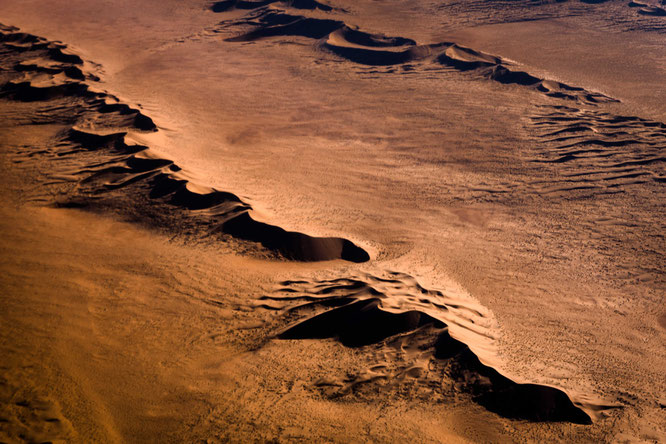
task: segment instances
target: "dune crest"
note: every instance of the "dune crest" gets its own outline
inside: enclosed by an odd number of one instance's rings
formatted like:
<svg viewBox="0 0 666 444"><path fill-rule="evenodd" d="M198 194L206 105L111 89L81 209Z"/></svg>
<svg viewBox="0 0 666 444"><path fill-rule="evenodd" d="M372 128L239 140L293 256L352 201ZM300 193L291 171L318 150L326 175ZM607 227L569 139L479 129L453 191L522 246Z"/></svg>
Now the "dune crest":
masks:
<svg viewBox="0 0 666 444"><path fill-rule="evenodd" d="M8 71L17 66L16 76L0 86L0 97L17 101L46 103L59 102L55 112L48 117L52 122L65 121L71 125L61 133L60 142L51 150L56 157L71 156L87 153L81 160L81 168L58 175L64 181L76 180L76 188L61 206L99 206L103 195L122 190L125 194L112 196L105 204L150 224L165 228L177 221L187 226L196 226L210 234L229 235L237 239L257 243L287 259L302 261L317 261L341 259L353 262L363 262L370 259L368 253L347 239L332 237L317 237L291 231L256 220L250 215L251 207L234 194L193 184L173 161L159 157L148 147L130 143L126 138L130 132L155 132L157 128L153 121L139 110L122 103L110 94L92 89L85 81L96 81L96 75L81 71L72 71L76 66L85 64L80 57L69 53L64 45L50 43L38 37L19 32L16 28L3 27L0 36L0 41L5 47L2 52L11 55L6 61ZM148 211L131 202L140 197L150 203ZM18 52L13 51L16 41L26 45ZM77 126L79 121L85 122L86 127ZM68 72L77 73L71 77Z"/></svg>
<svg viewBox="0 0 666 444"><path fill-rule="evenodd" d="M665 180L663 167L664 123L638 117L620 116L593 110L606 103L617 103L621 101L607 95L532 74L497 56L485 53L451 42L420 45L413 39L368 33L352 27L342 21L299 15L270 6L257 8L241 19L222 22L232 33L238 26L245 31L225 40L234 42L259 40L266 38L304 37L315 40L314 47L359 65L376 66L406 65L413 71L415 63L440 65L478 78L529 89L542 94L549 98L579 106L551 105L554 112L544 115L537 111L531 119L532 125L538 128L533 139L543 147L542 156L535 160L566 170L558 183L537 184L535 190L541 194L559 193L580 190L590 190L594 193L615 193L627 186L642 184L650 180L661 183ZM639 147L638 152L627 153L625 147ZM544 131L552 125L553 131Z"/></svg>
<svg viewBox="0 0 666 444"><path fill-rule="evenodd" d="M203 227L209 234L220 233L239 239L258 243L288 259L306 261L341 259L353 262L364 262L370 259L367 252L346 239L313 237L254 220L250 213L251 207L235 195L193 183L173 161L161 157L146 146L132 143L130 133L158 131L154 122L140 111L103 92L94 91L85 81L95 81L96 76L84 70L73 78L66 75L67 63L49 58L41 39L21 35L20 40L39 44L36 49L26 49L16 54L9 66L20 66L21 80L9 79L0 89L2 97L17 101L59 103L54 120L69 122L49 154L60 158L81 156L78 169L59 176L63 181L75 184L75 190L60 205L93 208L106 205L156 226L163 226L175 223ZM487 350L487 341L493 339L484 333L483 314L479 309L447 298L440 292L424 289L410 275L392 272L385 277L368 275L315 282L285 282L277 297L266 297L282 303L306 300L307 304L287 307L287 312L298 313L306 309L318 312L280 332L277 337L286 339L335 337L349 347L386 344L399 338L402 344L415 340L419 347L427 349L429 358L447 362L448 374L482 405L503 416L538 421L566 421L588 424L600 408L573 402L560 388L514 382L484 363L492 360L486 352L480 360L478 353ZM340 25L325 41L330 47L376 52L380 58L392 54L400 56L420 48L413 40L368 34ZM461 62L483 66L500 60L450 43L427 47L428 56L434 48ZM3 30L1 41L16 41L15 29ZM151 204L144 207L130 204L138 198ZM80 121L99 123L93 127L76 125ZM69 65L83 65L83 61L72 57ZM418 371L411 368L405 371L418 375ZM174 207L181 211L165 211Z"/></svg>
<svg viewBox="0 0 666 444"><path fill-rule="evenodd" d="M220 24L221 29L230 29L241 28L247 30L225 39L230 42L246 42L275 37L303 37L316 40L315 47L325 50L354 63L362 65L375 66L401 65L419 61L439 64L464 72L474 73L480 78L491 80L504 84L520 85L531 88L553 98L574 101L580 103L591 104L620 101L606 95L552 80L537 77L525 71L517 70L500 57L484 53L449 42L442 42L430 44L419 44L412 39L401 37L392 37L365 32L347 25L344 21L298 15L270 6L257 5L254 10L241 19L225 21Z"/></svg>
<svg viewBox="0 0 666 444"><path fill-rule="evenodd" d="M335 338L347 347L374 347L374 352L380 361L365 373L347 381L325 381L318 385L329 387L328 395L342 396L353 391L360 384L380 380L399 382L405 378L420 380L422 385L430 385L425 376L430 365L440 365L444 375L481 405L502 416L533 421L560 421L587 424L603 415L603 411L613 407L576 399L559 388L522 381L516 382L498 372L495 368L494 340L487 330L488 321L482 308L446 295L440 291L423 288L414 278L404 273L388 271L381 275L362 274L355 276L312 281L306 280L285 281L275 293L264 297L262 301L270 301L273 309L280 308L290 317L297 316L298 320L277 333L280 339Z"/></svg>

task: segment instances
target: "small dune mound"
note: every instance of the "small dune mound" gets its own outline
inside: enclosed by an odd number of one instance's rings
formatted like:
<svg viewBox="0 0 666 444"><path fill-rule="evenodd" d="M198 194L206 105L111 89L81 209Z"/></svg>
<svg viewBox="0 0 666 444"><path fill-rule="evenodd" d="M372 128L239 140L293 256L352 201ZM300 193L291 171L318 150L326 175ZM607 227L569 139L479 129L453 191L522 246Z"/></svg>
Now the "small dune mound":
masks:
<svg viewBox="0 0 666 444"><path fill-rule="evenodd" d="M95 150L106 149L126 153L130 152L129 147L125 144L124 140L127 133L123 132L100 134L86 131L73 127L67 132L66 139L68 141L78 145L88 150ZM137 152L135 150L131 152Z"/></svg>
<svg viewBox="0 0 666 444"><path fill-rule="evenodd" d="M33 35L15 31L8 28L4 30L0 30L0 41L5 46L15 51L21 52L36 49L45 49L49 46L48 42Z"/></svg>
<svg viewBox="0 0 666 444"><path fill-rule="evenodd" d="M77 80L85 80L86 76L80 67L64 64L57 62L39 59L33 59L26 61L22 61L15 66L15 69L20 72L24 71L31 72L41 72L49 74L58 74L63 73L69 78Z"/></svg>
<svg viewBox="0 0 666 444"><path fill-rule="evenodd" d="M444 65L452 67L462 71L468 71L477 70L483 77L506 84L534 85L540 82L541 80L522 71L512 71L502 65L502 61L500 58L453 44L442 54L438 58L438 62Z"/></svg>
<svg viewBox="0 0 666 444"><path fill-rule="evenodd" d="M281 2L289 6L298 9L315 10L330 11L334 9L331 6L314 0L287 0Z"/></svg>
<svg viewBox="0 0 666 444"><path fill-rule="evenodd" d="M213 3L210 8L213 12L217 13L229 11L235 9L253 9L268 5L269 4L275 2L275 0L255 1L231 0L225 0Z"/></svg>
<svg viewBox="0 0 666 444"><path fill-rule="evenodd" d="M235 9L248 9L248 10L260 8L278 2L295 9L315 10L319 10L328 12L334 10L331 6L318 2L315 0L263 0L255 1L233 0L225 0L213 3L210 7L212 11L217 13L229 11Z"/></svg>
<svg viewBox="0 0 666 444"><path fill-rule="evenodd" d="M329 40L335 39L342 43L342 42L346 42L347 45L357 45L365 47L380 48L392 48L410 46L414 46L417 44L414 40L401 37L387 37L382 35L370 34L344 26L344 27L336 31L329 36Z"/></svg>
<svg viewBox="0 0 666 444"><path fill-rule="evenodd" d="M335 20L314 18L289 14L279 9L263 8L236 24L244 24L252 26L254 29L244 34L226 39L227 41L234 42L252 41L270 37L299 36L314 39L321 39L336 30L344 26L343 22Z"/></svg>
<svg viewBox="0 0 666 444"><path fill-rule="evenodd" d="M415 41L400 37L389 37L370 34L344 26L330 34L321 41L321 46L331 52L355 63L366 65L392 65L406 63L426 58L432 55L437 48L441 49L442 45L416 45Z"/></svg>
<svg viewBox="0 0 666 444"><path fill-rule="evenodd" d="M329 310L319 315L300 322L279 335L283 339L326 338L336 338L343 344L350 347L358 347L377 343L390 337L398 334L415 330L427 324L439 324L434 318L417 311L408 311L400 313L392 313L385 311L380 308L381 299L371 298L363 300L352 301L340 307Z"/></svg>
<svg viewBox="0 0 666 444"><path fill-rule="evenodd" d="M542 80L522 71L513 71L501 65L497 65L488 70L485 74L486 77L492 80L505 84L514 84L526 86L533 86L539 84Z"/></svg>
<svg viewBox="0 0 666 444"><path fill-rule="evenodd" d="M444 53L439 56L438 61L443 64L453 67L462 71L484 68L488 68L501 63L500 59L496 57L467 48L452 44Z"/></svg>
<svg viewBox="0 0 666 444"><path fill-rule="evenodd" d="M107 98L104 98L90 104L101 113L106 114L116 114L122 117L120 123L116 123L116 125L132 127L145 131L157 131L157 127L151 118L147 116L140 111L125 104L112 101Z"/></svg>
<svg viewBox="0 0 666 444"><path fill-rule="evenodd" d="M650 5L646 3L634 0L631 0L627 5L632 8L637 8L637 13L641 15L648 16L662 17L666 16L666 10L658 6L654 5ZM662 0L660 5L666 5L666 1Z"/></svg>
<svg viewBox="0 0 666 444"><path fill-rule="evenodd" d="M63 63L67 63L77 65L83 65L83 61L79 55L69 52L64 45L54 44L50 44L48 50L48 54L51 59L55 61Z"/></svg>
<svg viewBox="0 0 666 444"><path fill-rule="evenodd" d="M428 361L442 366L445 376L484 407L502 416L533 421L562 421L589 425L598 407L575 402L563 390L545 385L515 382L481 361L468 344L453 336L450 330L452 324L459 329L468 324L471 328L465 336L469 340L483 337L483 332L477 329L483 324L484 315L476 307L449 297L441 292L422 288L412 276L396 272L387 272L382 277L368 274L320 281L285 281L275 294L263 299L285 304L287 313L296 314L308 311L314 313L278 332L279 339L302 339L335 338L347 347L363 347L372 345L379 357L391 356L396 348L419 358L398 371L413 378L421 378L419 367L433 368ZM382 373L375 369L371 378L389 380L397 378L396 374ZM392 364L385 362L374 367L389 368ZM402 356L400 360L409 361L409 356Z"/></svg>

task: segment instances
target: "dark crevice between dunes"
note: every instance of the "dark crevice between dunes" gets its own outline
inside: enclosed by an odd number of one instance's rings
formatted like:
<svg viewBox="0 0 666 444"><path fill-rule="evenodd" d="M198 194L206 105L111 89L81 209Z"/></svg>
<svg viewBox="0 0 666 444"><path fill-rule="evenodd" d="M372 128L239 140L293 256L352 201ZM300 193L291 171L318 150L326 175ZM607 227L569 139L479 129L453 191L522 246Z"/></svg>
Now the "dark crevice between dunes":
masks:
<svg viewBox="0 0 666 444"><path fill-rule="evenodd" d="M611 407L575 402L562 390L544 385L514 382L480 360L468 345L451 336L448 325L452 322L463 325L455 320L464 307L447 301L442 293L421 287L414 278L402 273L390 272L390 279L368 275L352 279L346 278L317 281L285 281L274 295L267 296L263 299L284 304L286 313L302 318L277 334L279 339L312 339L335 338L347 347L378 347L380 356L387 355L392 343L399 339L403 350L418 349L421 354L427 349L429 358L443 365L445 376L451 379L476 402L493 412L508 418L535 421L558 421L587 424L603 410ZM387 379L396 378L395 374L380 375ZM314 313L301 320L306 312ZM386 309L385 303L392 308Z"/></svg>
<svg viewBox="0 0 666 444"><path fill-rule="evenodd" d="M262 0L256 1L234 0L225 0L212 3L210 7L211 10L216 13L229 11L235 9L245 9L250 10L276 3L280 3L287 6L297 9L330 11L334 10L334 8L326 4L318 2L314 0Z"/></svg>
<svg viewBox="0 0 666 444"><path fill-rule="evenodd" d="M222 22L224 28L242 27L249 30L225 39L230 42L243 42L254 41L266 38L297 36L317 40L316 47L360 65L379 66L399 65L419 61L430 61L463 72L472 72L478 77L506 84L512 84L531 88L553 98L574 101L593 105L598 103L619 101L605 95L551 80L540 78L523 71L514 69L499 57L487 54L449 42L443 42L431 44L418 44L412 39L401 37L392 37L364 32L349 26L342 21L338 20L291 14L278 8L256 4L253 10L241 19Z"/></svg>
<svg viewBox="0 0 666 444"><path fill-rule="evenodd" d="M249 214L251 207L234 194L200 186L190 181L181 169L171 161L160 157L145 146L131 143L131 133L155 132L158 128L149 117L107 93L93 90L85 80L96 81L96 76L84 72L84 61L69 52L64 45L52 43L38 37L19 32L16 28L2 26L0 30L0 51L3 55L2 67L5 72L0 90L0 98L50 107L51 115L46 117L37 110L32 123L66 122L72 126L62 132L59 142L50 153L57 158L80 155L84 166L66 176L76 181L68 200L61 202L62 206L93 207L103 201L118 211L164 229L169 229L180 224L205 230L209 235L217 233L257 244L285 258L300 261L316 261L341 259L353 262L364 262L370 259L368 253L347 239L332 237L315 237L258 221ZM19 52L14 49L17 44L21 44ZM185 211L173 211L174 207Z"/></svg>

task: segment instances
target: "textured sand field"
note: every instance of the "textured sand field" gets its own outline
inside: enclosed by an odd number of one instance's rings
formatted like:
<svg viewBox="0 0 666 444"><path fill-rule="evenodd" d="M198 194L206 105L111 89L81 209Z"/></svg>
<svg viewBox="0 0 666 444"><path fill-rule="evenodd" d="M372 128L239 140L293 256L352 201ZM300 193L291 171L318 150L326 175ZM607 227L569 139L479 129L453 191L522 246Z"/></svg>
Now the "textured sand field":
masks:
<svg viewBox="0 0 666 444"><path fill-rule="evenodd" d="M666 13L659 3L608 1L332 1L110 2L0 1L0 77L1 221L0 441L17 442L249 442L331 441L336 442L511 442L519 441L658 442L666 440L665 277Z"/></svg>

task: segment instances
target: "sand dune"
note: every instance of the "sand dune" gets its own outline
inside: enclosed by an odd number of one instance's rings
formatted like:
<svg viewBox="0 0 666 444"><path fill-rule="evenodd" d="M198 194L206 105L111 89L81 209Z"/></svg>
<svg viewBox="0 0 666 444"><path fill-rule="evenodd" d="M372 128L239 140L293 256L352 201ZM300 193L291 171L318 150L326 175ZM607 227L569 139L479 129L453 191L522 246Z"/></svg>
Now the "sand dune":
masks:
<svg viewBox="0 0 666 444"><path fill-rule="evenodd" d="M651 16L666 16L666 10L658 6L636 1L629 1L628 6L632 8L637 8L638 15L639 14ZM665 4L662 0L661 5Z"/></svg>
<svg viewBox="0 0 666 444"><path fill-rule="evenodd" d="M649 6L647 7L643 7L637 10L639 14L653 16L666 17L666 10L663 8L656 6Z"/></svg>
<svg viewBox="0 0 666 444"><path fill-rule="evenodd" d="M0 400L8 406L0 419L0 440L55 441L318 441L437 442L658 441L664 436L661 370L664 327L663 194L666 134L660 107L627 92L657 70L659 33L666 29L655 2L494 0L402 2L231 0L183 5L174 0L95 5L75 0L61 16L37 10L33 20L16 4L7 9L22 29L0 25L0 109L4 173L2 257L3 328L0 345L10 358L0 365ZM630 64L608 48L625 36L639 75L630 82L605 82ZM541 34L540 25L555 24L578 38ZM609 31L618 32L612 43L593 39ZM491 23L507 24L507 38L498 27L479 29Z"/></svg>
<svg viewBox="0 0 666 444"><path fill-rule="evenodd" d="M354 63L365 65L387 65L406 64L417 61L430 61L482 78L505 84L528 87L555 99L589 105L620 102L614 98L557 81L538 77L516 68L499 57L449 42L421 45L412 39L371 34L352 28L340 21L291 15L279 9L259 8L245 19L225 23L225 27L250 26L255 28L244 34L226 39L233 42L272 37L300 36L319 40L316 45ZM586 131L605 137L571 136L570 143L561 143L552 151L559 155L544 162L563 163L578 160L575 166L586 171L583 176L592 175L595 179L571 178L577 172L567 172L562 181L570 186L547 185L542 192L595 189L601 183L600 191L613 193L615 187L640 184L651 178L658 182L663 181L663 170L658 167L662 162L661 150L664 124L635 117L612 116L606 113L580 112L585 116L559 117L554 115L550 124L571 120L572 131L579 133ZM621 147L638 144L646 149L639 156L632 150L630 160L616 161L624 156ZM539 137L543 143L565 142L567 135L550 140ZM535 124L541 126L549 124L547 118L534 117ZM558 115L570 109L577 113L577 109L554 105ZM590 117L592 121L582 126L588 115L600 118ZM657 167L650 170L642 169L646 164ZM602 161L596 165L588 163L596 159Z"/></svg>
<svg viewBox="0 0 666 444"><path fill-rule="evenodd" d="M290 14L278 8L269 6L256 9L249 13L244 18L227 23L221 22L224 27L234 26L251 27L250 32L228 38L227 41L238 42L252 41L264 38L279 36L300 36L315 39L320 39L337 29L343 27L344 23L336 20L315 18Z"/></svg>
<svg viewBox="0 0 666 444"><path fill-rule="evenodd" d="M94 120L101 131L83 129L75 126L64 131L56 152L57 156L74 155L81 152L99 152L98 158L82 160L80 170L58 175L78 178L79 192L71 197L77 207L101 205L96 198L100 193L127 188L124 199L130 207L123 210L131 214L147 218L145 222L165 227L180 219L192 218L188 223L204 226L210 234L223 233L243 240L255 242L289 259L304 261L314 261L338 259L360 262L369 261L369 256L364 250L345 239L330 237L313 237L257 221L248 213L252 208L233 194L193 184L173 162L152 153L148 147L126 142L127 132L111 132L123 129L130 131L158 131L154 122L140 111L118 101L106 92L94 92L83 79L94 80L94 76L81 74L78 80L59 77L69 66L63 65L54 72L45 71L42 67L52 62L74 65L83 65L80 57L66 53L66 46L47 43L42 39L9 29L2 34L0 42L26 41L38 47L27 47L18 57L41 55L40 64L9 59L27 78L9 80L0 89L0 97L29 102L43 102L66 98L68 103L58 113L67 115L76 123L84 113L87 121ZM138 194L151 198L151 209L147 211L132 203ZM195 212L192 216L171 211L171 216L165 216L158 208L165 210L169 206ZM72 206L66 200L59 205Z"/></svg>
<svg viewBox="0 0 666 444"><path fill-rule="evenodd" d="M226 0L213 3L210 8L214 12L223 12L235 9L254 9L276 3L280 3L293 8L315 10L330 11L334 9L330 6L315 0L267 0L255 1L233 0Z"/></svg>
<svg viewBox="0 0 666 444"><path fill-rule="evenodd" d="M599 93L590 92L580 87L574 87L555 81L536 77L524 71L514 70L507 68L507 64L498 57L480 53L471 49L458 46L454 44L443 54L438 57L438 62L453 67L462 71L474 71L483 77L504 84L514 84L532 87L550 97L587 103L612 102L618 101Z"/></svg>
<svg viewBox="0 0 666 444"><path fill-rule="evenodd" d="M367 65L394 65L412 62L424 59L440 51L445 44L423 45L418 45L413 40L399 37L388 37L368 34L345 26L331 33L320 43L321 47L339 56L356 63Z"/></svg>
<svg viewBox="0 0 666 444"><path fill-rule="evenodd" d="M225 39L231 42L243 42L266 38L296 36L319 40L316 45L354 63L373 66L406 64L417 61L428 60L462 71L472 71L478 76L504 84L514 84L533 88L555 98L587 103L612 102L618 101L601 93L587 91L583 88L570 86L556 81L536 77L524 71L517 70L499 57L484 53L449 42L443 42L431 44L420 44L409 38L370 34L350 27L341 21L290 14L283 10L271 7L258 7L244 18L221 23L223 28L250 27L250 31Z"/></svg>
<svg viewBox="0 0 666 444"><path fill-rule="evenodd" d="M86 154L79 169L57 177L76 177L77 192L58 202L60 206L99 209L108 205L152 225L164 227L183 224L182 218L203 226L211 233L224 233L242 240L256 242L288 259L307 261L342 259L353 262L369 261L367 252L345 239L313 237L257 221L250 216L251 207L233 194L193 184L175 163L152 152L149 147L132 143L130 132L157 131L155 123L140 111L103 92L94 92L84 80L95 81L92 75L82 73L78 80L59 80L58 76L68 67L63 64L54 72L42 69L50 60L40 59L39 63L15 63L28 75L37 72L55 84L47 87L33 80L9 81L2 88L3 97L26 102L47 102L65 98L69 101L61 112L72 115L75 122L79 114L94 115L100 129L88 129L75 125L62 131L54 153L58 157ZM514 382L482 362L470 348L469 335L480 335L468 318L482 316L479 311L446 299L441 293L424 289L410 275L391 273L387 279L368 275L359 280L347 278L311 283L286 282L277 302L309 300L309 304L289 307L289 313L303 313L303 309L321 311L321 307L335 307L298 322L278 334L285 339L337 337L344 345L355 347L382 343L395 336L407 337L428 330L429 342L420 339L420 349L428 349L432 359L446 360L452 380L462 385L478 403L503 416L540 421L565 421L589 424L594 412L600 408L573 402L563 391L552 387ZM343 26L329 35L325 43L331 47L360 50L365 57L367 51L387 62L388 53L403 57L406 52L419 48L412 40L366 34ZM448 57L479 69L500 59L451 44L445 50ZM451 321L457 329L473 328L466 334L450 335L448 325ZM123 196L111 195L114 203L100 203L100 196L122 190ZM141 196L150 200L147 209L137 205L125 207ZM34 49L24 52L32 57L44 49ZM168 213L169 206L190 212ZM13 30L2 35L12 41ZM22 37L32 42L39 42L43 39ZM476 343L479 350L487 346ZM395 52L395 48L411 48Z"/></svg>
<svg viewBox="0 0 666 444"><path fill-rule="evenodd" d="M452 300L440 292L425 289L412 277L403 273L387 272L385 276L362 275L358 277L336 278L313 282L303 281L285 281L275 294L263 299L285 304L283 310L291 316L315 312L304 320L299 320L277 334L281 339L335 338L348 347L359 347L376 344L377 355L389 355L397 342L402 353L418 350L418 362L390 372L386 362L377 362L373 377L393 380L407 372L414 378L419 380L433 360L445 367L447 376L462 390L471 395L475 401L492 411L506 417L540 421L565 421L577 423L589 423L608 407L586 403L574 402L560 389L536 384L516 383L492 368L492 340L483 329L483 315L478 308L461 301ZM325 385L339 386L338 395L346 393L351 386L368 380ZM480 360L474 349L480 350L486 361Z"/></svg>

